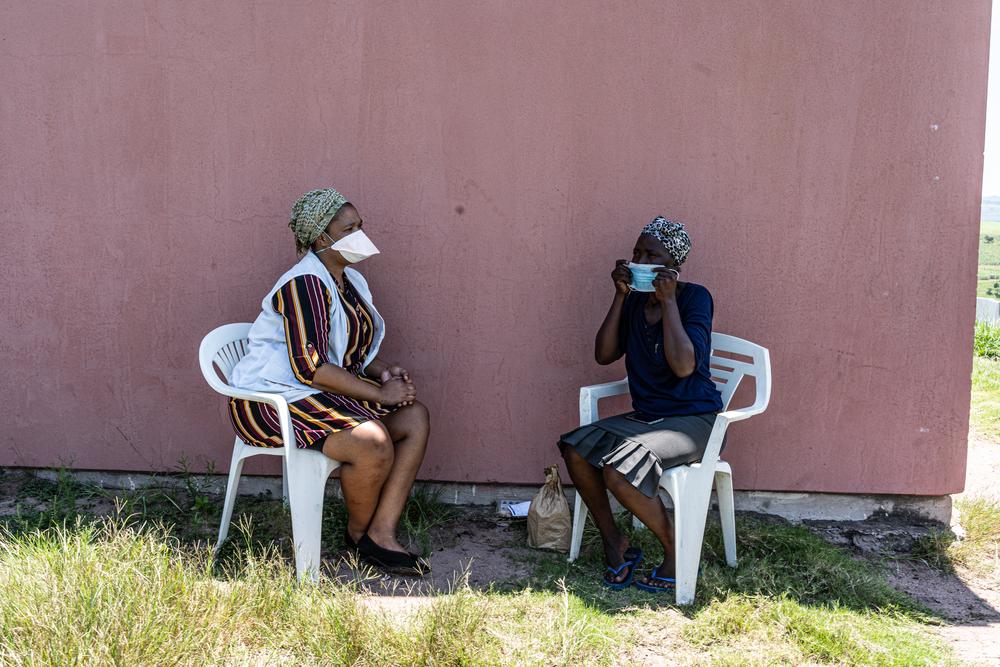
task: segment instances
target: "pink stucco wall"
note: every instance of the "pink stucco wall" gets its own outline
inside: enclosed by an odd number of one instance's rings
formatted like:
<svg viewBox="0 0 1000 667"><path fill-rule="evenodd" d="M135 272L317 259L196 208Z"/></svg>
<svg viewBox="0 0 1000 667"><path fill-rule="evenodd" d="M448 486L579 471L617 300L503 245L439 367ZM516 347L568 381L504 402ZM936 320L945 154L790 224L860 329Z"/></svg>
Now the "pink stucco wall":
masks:
<svg viewBox="0 0 1000 667"><path fill-rule="evenodd" d="M600 368L592 360L592 338L612 294L608 274L615 258L626 256L641 224L659 212L688 223L695 245L686 275L714 291L717 329L765 344L772 350L775 389L769 413L733 429L728 452L739 488L937 494L960 491L964 477L990 0L954 2L385 2L147 2L22 2L0 6L0 260L3 264L0 465L165 471L185 457L196 468L227 465L231 437L222 402L207 389L195 365L198 340L220 322L253 320L261 297L296 256L285 224L290 204L306 188L334 185L356 202L384 255L363 265L391 329L385 354L410 366L434 415L434 435L422 478L533 483L556 457L554 439L575 424L578 386L622 376L622 367Z"/></svg>

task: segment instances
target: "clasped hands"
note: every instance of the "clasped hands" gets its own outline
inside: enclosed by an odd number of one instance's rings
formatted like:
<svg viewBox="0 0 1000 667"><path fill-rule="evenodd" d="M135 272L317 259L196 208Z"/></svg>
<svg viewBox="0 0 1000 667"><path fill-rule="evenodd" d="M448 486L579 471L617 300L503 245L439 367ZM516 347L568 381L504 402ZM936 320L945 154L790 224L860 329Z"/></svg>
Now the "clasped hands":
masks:
<svg viewBox="0 0 1000 667"><path fill-rule="evenodd" d="M380 377L381 386L379 392L379 403L388 406L403 406L412 405L416 398L416 389L407 371L398 365L389 367L381 372Z"/></svg>

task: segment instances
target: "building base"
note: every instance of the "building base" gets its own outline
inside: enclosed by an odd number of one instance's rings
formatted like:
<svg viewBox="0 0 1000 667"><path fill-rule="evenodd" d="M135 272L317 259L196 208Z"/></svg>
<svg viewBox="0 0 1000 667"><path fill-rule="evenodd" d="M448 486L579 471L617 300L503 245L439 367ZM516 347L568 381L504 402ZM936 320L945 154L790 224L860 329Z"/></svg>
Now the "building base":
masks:
<svg viewBox="0 0 1000 667"><path fill-rule="evenodd" d="M885 495L755 491L735 491L736 511L748 511L779 516L794 523L811 520L862 521L875 515L890 514L906 515L950 525L952 516L951 496ZM203 492L221 494L225 493L226 475L194 475L186 477L180 475L85 471L67 471L77 481L111 489L133 490L155 487L183 487L191 481ZM417 488L436 494L443 503L461 505L496 505L503 500L523 501L531 499L539 490L539 486L434 482L417 482ZM270 494L276 497L281 495L281 481L279 477L254 475L241 477L239 488L240 495ZM56 480L60 472L49 469L31 469L33 473L43 479ZM340 497L339 479L332 478L327 493ZM567 487L567 498L571 505L576 497L572 487Z"/></svg>

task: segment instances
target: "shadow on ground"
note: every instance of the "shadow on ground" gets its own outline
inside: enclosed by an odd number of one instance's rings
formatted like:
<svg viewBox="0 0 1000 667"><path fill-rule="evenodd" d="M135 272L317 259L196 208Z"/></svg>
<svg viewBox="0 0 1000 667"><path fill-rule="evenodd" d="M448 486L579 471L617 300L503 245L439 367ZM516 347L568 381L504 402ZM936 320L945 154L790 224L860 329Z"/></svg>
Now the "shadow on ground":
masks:
<svg viewBox="0 0 1000 667"><path fill-rule="evenodd" d="M1000 623L996 609L941 563L928 562L923 544L941 532L941 526L899 517L880 517L864 522L817 522L797 527L774 517L740 514L738 521L740 567L727 568L716 515L709 516L696 604L680 612L690 618L715 600L733 596L786 598L805 605L856 610L889 611L925 623L969 627ZM633 589L613 593L601 585L601 551L595 530L587 530L580 560L570 564L564 555L527 548L525 521L495 516L489 509L447 506L424 494L411 499L402 523L412 549L427 554L434 572L424 579L392 578L344 559L342 539L346 518L341 500L328 497L324 514L322 557L326 576L356 585L385 600L386 606L406 605L453 589L460 584L497 593L537 590L568 590L588 605L612 615L642 607L671 607L672 600ZM65 474L53 483L25 473L8 471L0 475L0 522L13 533L111 516L166 526L183 546L206 549L215 542L222 498L201 490L195 478L183 474L166 479L163 487L114 492L80 484ZM292 563L291 523L280 499L261 496L239 498L229 539L219 555L217 574L239 574L242 553L269 550ZM648 532L629 533L651 558L640 571L653 567L660 552Z"/></svg>

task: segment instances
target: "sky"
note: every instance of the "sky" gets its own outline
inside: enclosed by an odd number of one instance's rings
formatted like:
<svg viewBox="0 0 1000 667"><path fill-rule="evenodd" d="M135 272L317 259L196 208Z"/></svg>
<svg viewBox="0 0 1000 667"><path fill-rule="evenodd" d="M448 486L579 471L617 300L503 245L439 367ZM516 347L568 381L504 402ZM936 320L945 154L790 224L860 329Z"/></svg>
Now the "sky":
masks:
<svg viewBox="0 0 1000 667"><path fill-rule="evenodd" d="M989 81L987 109L986 138L984 157L983 196L1000 196L1000 0L993 0L991 27L991 45L989 63Z"/></svg>

